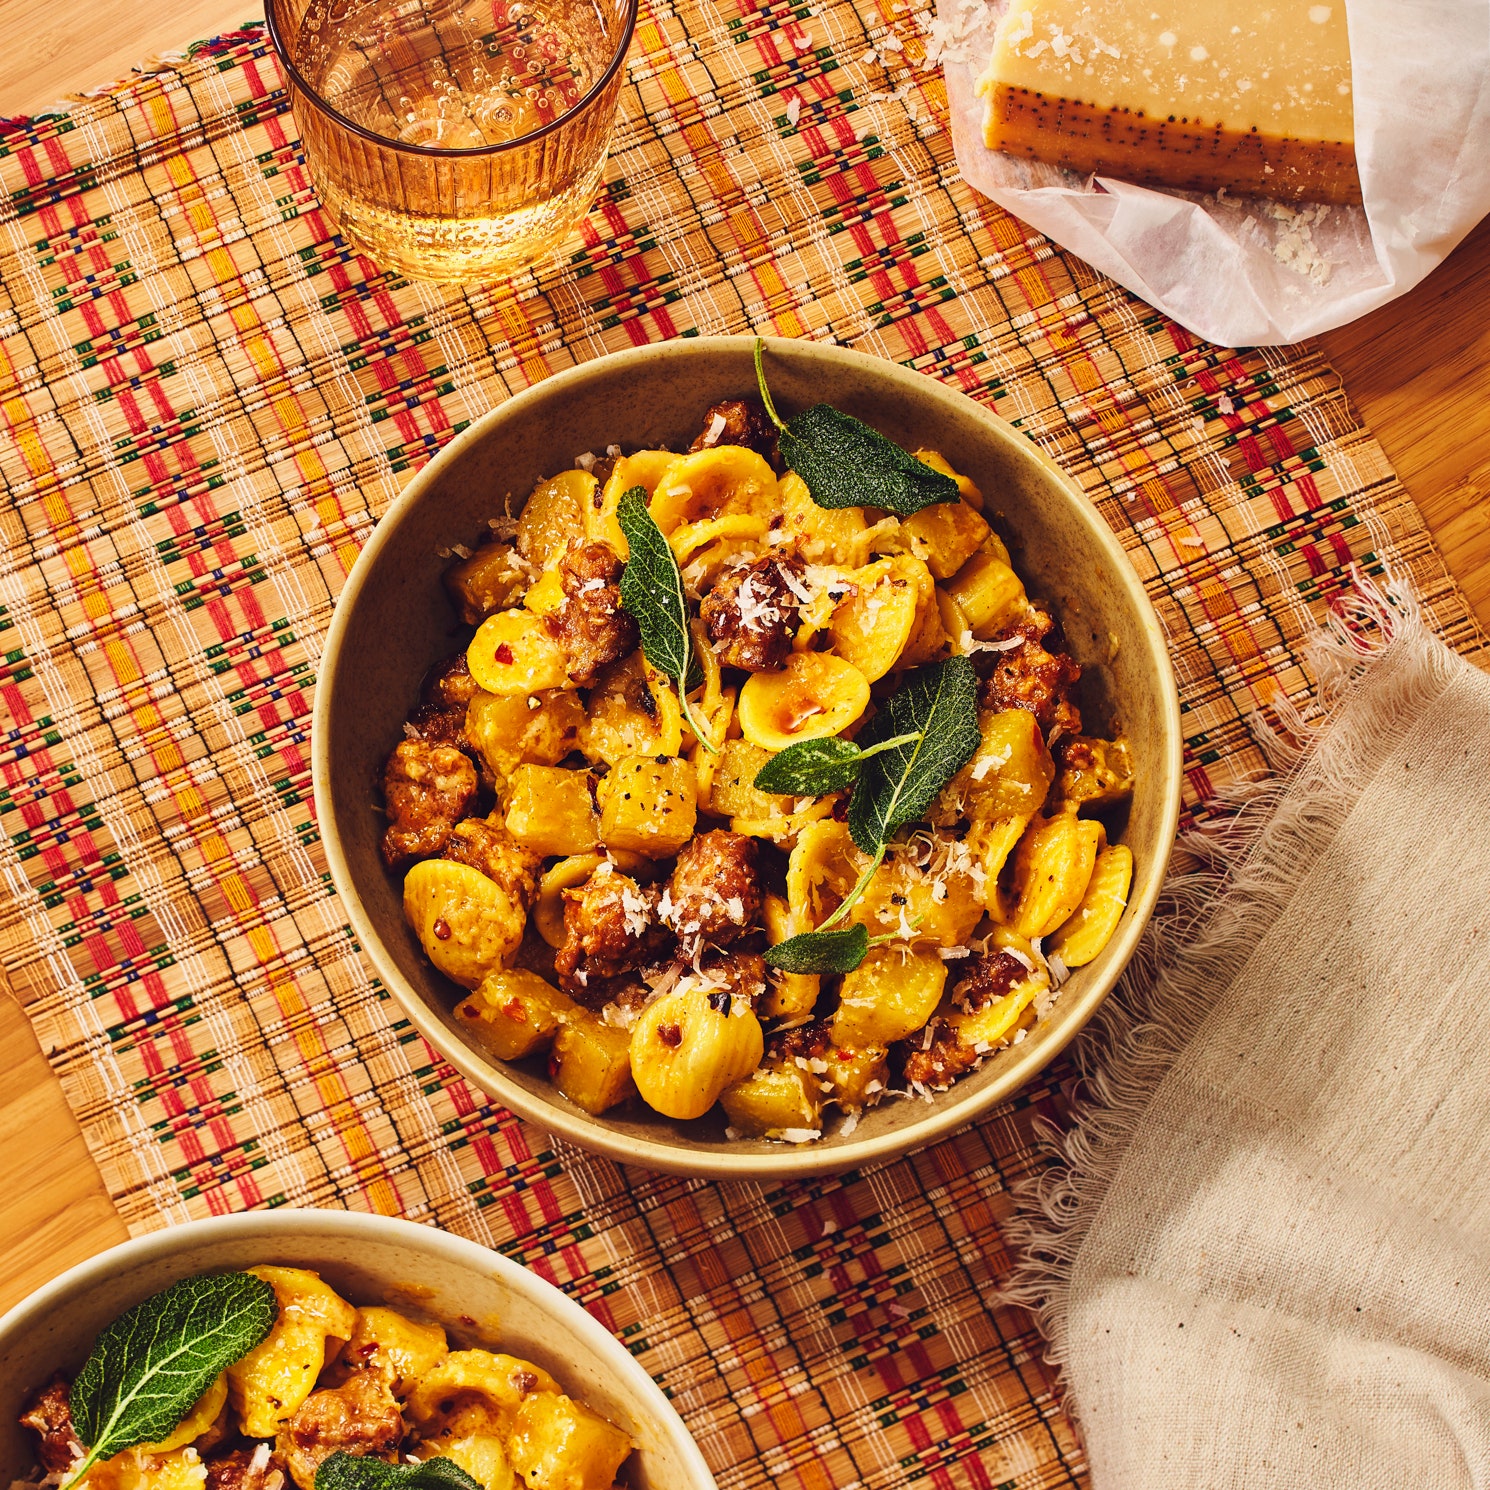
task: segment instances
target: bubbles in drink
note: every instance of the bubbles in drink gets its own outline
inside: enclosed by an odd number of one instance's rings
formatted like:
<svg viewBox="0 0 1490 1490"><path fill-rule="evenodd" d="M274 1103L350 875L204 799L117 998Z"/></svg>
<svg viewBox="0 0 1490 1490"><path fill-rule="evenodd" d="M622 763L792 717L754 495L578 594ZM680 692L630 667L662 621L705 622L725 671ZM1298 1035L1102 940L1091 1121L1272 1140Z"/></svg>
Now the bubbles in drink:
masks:
<svg viewBox="0 0 1490 1490"><path fill-rule="evenodd" d="M469 6L449 0L311 0L300 27L296 63L308 83L342 116L382 137L425 148L471 149L511 142L562 116L588 92L609 53L609 43L593 11L564 3L530 3L526 0Z"/></svg>

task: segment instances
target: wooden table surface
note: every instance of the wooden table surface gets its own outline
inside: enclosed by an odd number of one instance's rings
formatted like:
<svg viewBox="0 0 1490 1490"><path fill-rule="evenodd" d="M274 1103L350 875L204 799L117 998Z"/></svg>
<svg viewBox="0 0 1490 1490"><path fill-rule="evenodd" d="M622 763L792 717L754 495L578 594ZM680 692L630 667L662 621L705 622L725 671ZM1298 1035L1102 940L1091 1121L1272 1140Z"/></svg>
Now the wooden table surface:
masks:
<svg viewBox="0 0 1490 1490"><path fill-rule="evenodd" d="M1490 630L1490 224L1488 219L1427 281L1410 294L1359 322L1321 339L1366 424L1376 434L1422 513L1482 624ZM126 1237L57 1083L15 1001L0 996L0 1207L0 1309L7 1307L63 1269ZM0 0L0 33L8 42L0 61L0 116L35 112L74 90L119 76L152 51L157 53L256 19L255 6L219 0L77 0Z"/></svg>

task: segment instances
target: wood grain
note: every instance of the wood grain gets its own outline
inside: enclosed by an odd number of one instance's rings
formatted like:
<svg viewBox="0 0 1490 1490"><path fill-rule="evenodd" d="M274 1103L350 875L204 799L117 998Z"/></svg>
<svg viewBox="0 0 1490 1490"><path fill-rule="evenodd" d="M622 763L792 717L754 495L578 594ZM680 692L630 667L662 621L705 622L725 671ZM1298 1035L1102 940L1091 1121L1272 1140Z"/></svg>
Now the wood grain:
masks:
<svg viewBox="0 0 1490 1490"><path fill-rule="evenodd" d="M1490 222L1489 218L1416 290L1353 324L1319 339L1366 425L1378 439L1427 522L1448 565L1484 627L1490 631Z"/></svg>
<svg viewBox="0 0 1490 1490"><path fill-rule="evenodd" d="M1349 394L1417 501L1447 561L1485 627L1490 628L1490 225L1487 221L1417 290L1355 324L1321 338ZM8 1307L50 1277L126 1236L57 1082L14 1000L0 998L0 1196L0 1308ZM37 112L74 91L122 74L147 57L262 17L259 6L217 0L59 0L0 0L0 115Z"/></svg>
<svg viewBox="0 0 1490 1490"><path fill-rule="evenodd" d="M0 1087L0 1311L10 1307L59 1272L126 1238L126 1229L113 1207L62 1092L17 1002L7 993L0 993L0 1068L5 1074Z"/></svg>

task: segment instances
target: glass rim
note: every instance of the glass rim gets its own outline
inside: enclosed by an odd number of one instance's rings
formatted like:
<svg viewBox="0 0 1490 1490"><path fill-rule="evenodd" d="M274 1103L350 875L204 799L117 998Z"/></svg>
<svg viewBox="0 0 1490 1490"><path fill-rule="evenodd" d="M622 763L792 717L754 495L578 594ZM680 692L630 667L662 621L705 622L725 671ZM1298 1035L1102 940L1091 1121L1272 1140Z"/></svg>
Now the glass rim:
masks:
<svg viewBox="0 0 1490 1490"><path fill-rule="evenodd" d="M639 11L640 0L623 0L623 30L613 55L603 72L580 99L553 120L526 134L495 144L466 147L425 146L412 144L380 135L355 122L333 106L304 76L292 60L281 33L276 13L288 0L265 0L266 27L275 53L294 84L325 114L342 128L378 147L424 159L470 159L495 155L543 140L589 106L606 89L622 66L628 53Z"/></svg>

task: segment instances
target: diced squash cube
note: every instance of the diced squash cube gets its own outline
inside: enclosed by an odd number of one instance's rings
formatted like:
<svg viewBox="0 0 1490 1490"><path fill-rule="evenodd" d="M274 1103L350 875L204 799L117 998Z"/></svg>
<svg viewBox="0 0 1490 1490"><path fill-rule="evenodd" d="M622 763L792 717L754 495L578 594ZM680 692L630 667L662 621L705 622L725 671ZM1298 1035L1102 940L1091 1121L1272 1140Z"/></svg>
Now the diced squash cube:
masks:
<svg viewBox="0 0 1490 1490"><path fill-rule="evenodd" d="M517 605L529 583L527 571L518 561L512 549L506 543L491 543L478 548L471 556L452 566L444 575L444 583L465 624L477 627L492 614Z"/></svg>
<svg viewBox="0 0 1490 1490"><path fill-rule="evenodd" d="M888 1049L881 1045L831 1047L826 1056L827 1070L823 1077L833 1088L831 1099L846 1110L853 1110L877 1103L888 1086Z"/></svg>
<svg viewBox="0 0 1490 1490"><path fill-rule="evenodd" d="M948 868L934 875L902 856L879 865L860 899L850 911L850 920L864 924L872 935L894 935L908 942L949 947L965 945L985 910L969 854L966 867Z"/></svg>
<svg viewBox="0 0 1490 1490"><path fill-rule="evenodd" d="M626 755L679 755L682 744L681 712L676 692L668 679L646 663L640 650L607 666L589 695L588 717L581 734L581 747L589 760L614 765Z"/></svg>
<svg viewBox="0 0 1490 1490"><path fill-rule="evenodd" d="M485 977L474 994L462 1001L454 1011L465 1029L481 1047L501 1060L517 1060L549 1046L562 1020L577 1008L573 1001L536 973L522 968L498 969Z"/></svg>
<svg viewBox="0 0 1490 1490"><path fill-rule="evenodd" d="M447 1458L473 1478L482 1490L518 1490L518 1482L515 1478L501 1437L494 1433L466 1432L460 1437L441 1436L419 1442L422 1455Z"/></svg>
<svg viewBox="0 0 1490 1490"><path fill-rule="evenodd" d="M506 783L518 764L554 765L577 748L586 717L584 705L575 692L559 690L526 697L494 694L482 691L476 693L466 709L465 735L479 751L499 790L505 792ZM538 701L537 709L531 706L534 699Z"/></svg>
<svg viewBox="0 0 1490 1490"><path fill-rule="evenodd" d="M1134 775L1127 739L1106 740L1094 737L1076 736L1061 740L1061 769L1059 777L1059 790L1064 803L1073 807L1104 804L1122 800L1133 793Z"/></svg>
<svg viewBox="0 0 1490 1490"><path fill-rule="evenodd" d="M671 756L624 756L601 785L600 841L612 849L629 850L657 858L675 855L693 834L697 815L696 778L691 762Z"/></svg>
<svg viewBox="0 0 1490 1490"><path fill-rule="evenodd" d="M764 819L774 814L787 815L795 803L790 796L763 792L754 786L755 777L773 757L773 752L742 739L726 740L720 751L711 789L708 810L720 816Z"/></svg>
<svg viewBox="0 0 1490 1490"><path fill-rule="evenodd" d="M1026 608L1027 600L1023 584L1008 563L985 544L967 560L947 583L947 589L965 617L974 637L989 638L1020 614Z"/></svg>
<svg viewBox="0 0 1490 1490"><path fill-rule="evenodd" d="M509 1457L519 1483L531 1490L612 1490L618 1471L632 1449L630 1438L587 1407L562 1394L540 1392L529 1395L517 1410L508 1444Z"/></svg>
<svg viewBox="0 0 1490 1490"><path fill-rule="evenodd" d="M842 977L838 1007L829 1028L835 1045L851 1047L892 1044L922 1028L939 1005L947 979L947 965L935 950L908 948L891 944L872 947L860 966Z"/></svg>
<svg viewBox="0 0 1490 1490"><path fill-rule="evenodd" d="M981 741L971 760L953 776L933 804L929 816L932 823L944 825L966 820L981 822L1004 818L1032 816L1044 803L1056 770L1035 716L1023 708L983 712L979 719Z"/></svg>
<svg viewBox="0 0 1490 1490"><path fill-rule="evenodd" d="M525 765L514 768L509 781L506 826L508 833L523 846L543 856L584 854L596 848L600 840L600 820L594 808L588 772L549 766Z"/></svg>
<svg viewBox="0 0 1490 1490"><path fill-rule="evenodd" d="M744 1135L752 1137L779 1138L787 1131L807 1132L820 1130L823 1095L817 1077L790 1062L761 1067L725 1089L719 1096L730 1125Z"/></svg>
<svg viewBox="0 0 1490 1490"><path fill-rule="evenodd" d="M599 1017L577 1008L562 1021L555 1035L550 1056L550 1076L562 1094L585 1111L597 1116L631 1095L634 1089L630 1063L630 1032L607 1025Z"/></svg>
<svg viewBox="0 0 1490 1490"><path fill-rule="evenodd" d="M597 482L591 473L576 469L539 482L525 503L519 518L516 539L517 550L538 569L553 567L570 545L579 542L585 533L586 515L592 504Z"/></svg>

